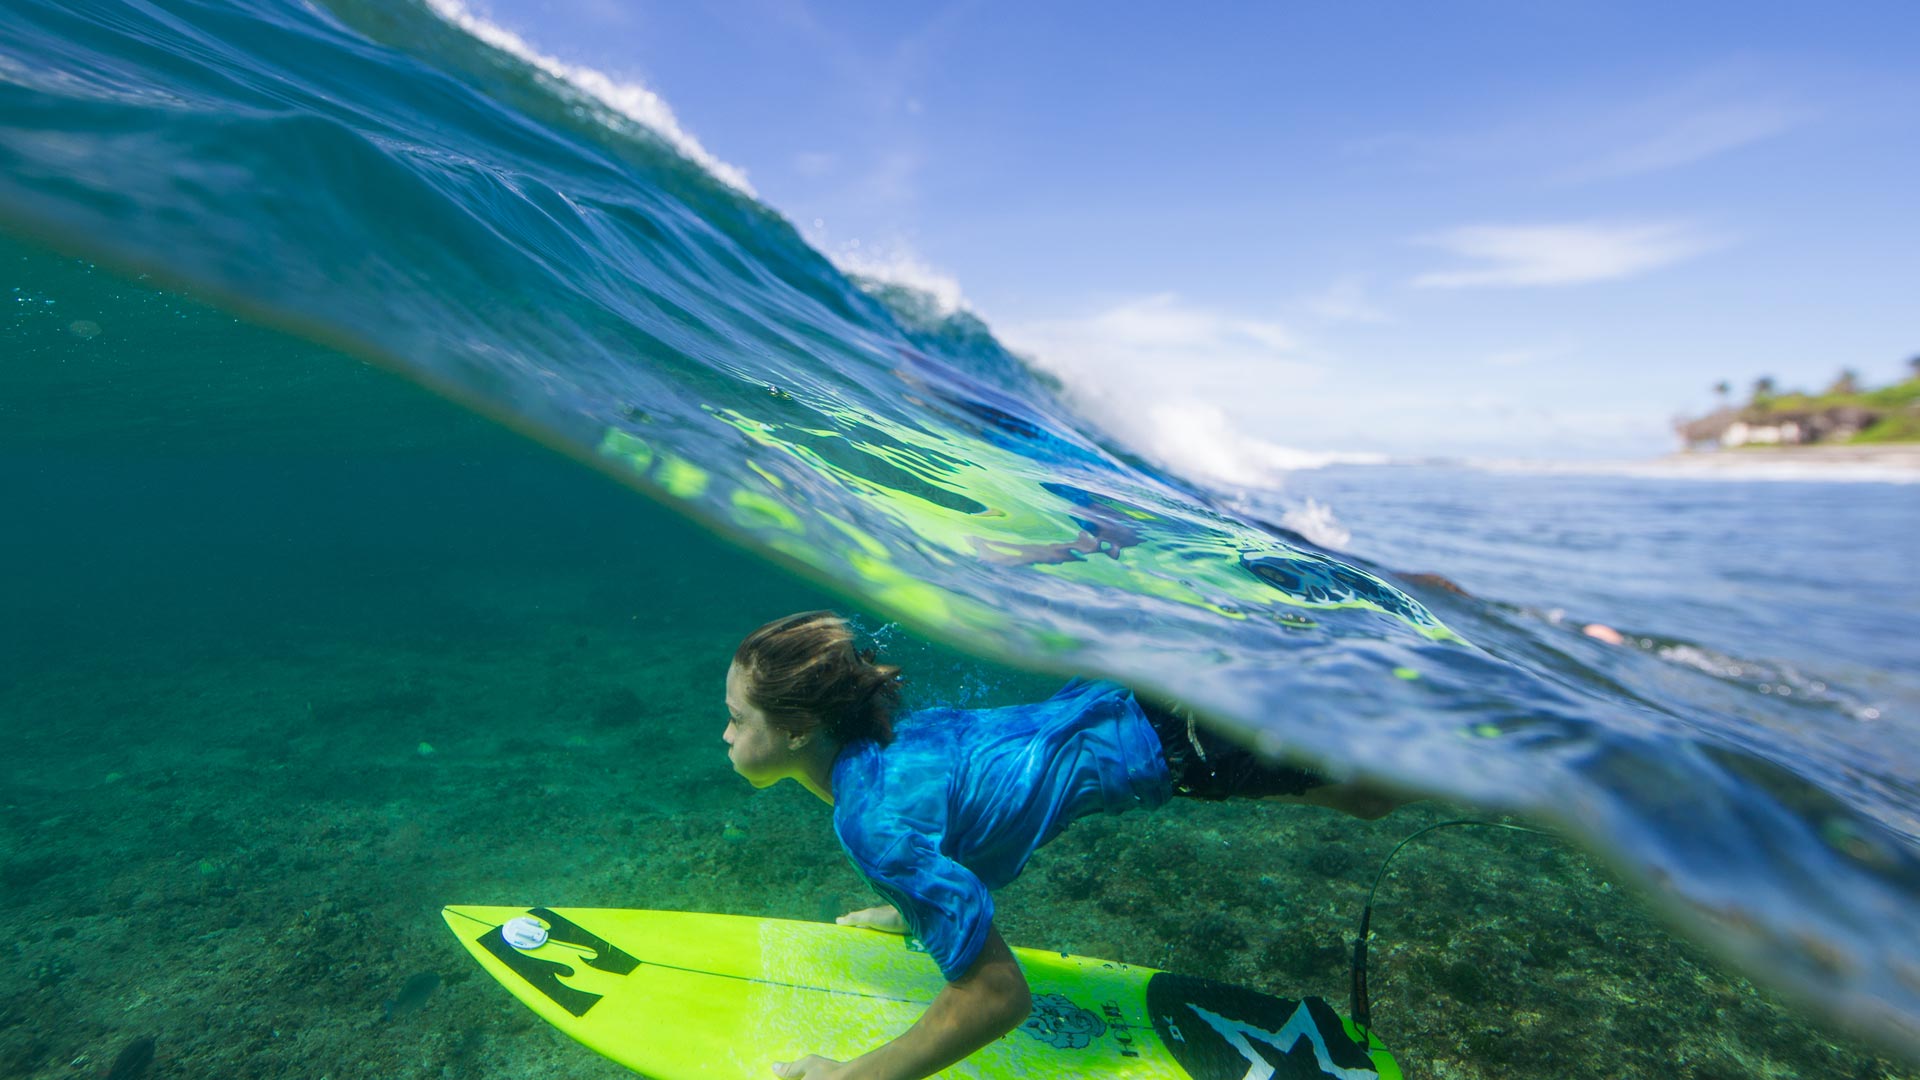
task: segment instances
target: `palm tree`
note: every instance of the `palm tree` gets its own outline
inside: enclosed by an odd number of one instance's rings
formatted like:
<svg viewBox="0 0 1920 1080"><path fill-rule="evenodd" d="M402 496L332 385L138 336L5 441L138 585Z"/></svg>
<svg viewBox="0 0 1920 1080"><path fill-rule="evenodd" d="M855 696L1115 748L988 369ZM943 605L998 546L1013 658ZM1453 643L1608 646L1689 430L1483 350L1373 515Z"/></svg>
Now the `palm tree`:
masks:
<svg viewBox="0 0 1920 1080"><path fill-rule="evenodd" d="M1835 395L1850 395L1859 393L1859 376L1856 370L1848 368L1843 368L1833 383L1827 389L1825 393Z"/></svg>
<svg viewBox="0 0 1920 1080"><path fill-rule="evenodd" d="M1726 406L1731 390L1731 383L1723 378L1714 385L1713 391L1722 406ZM1920 362L1920 356L1915 359Z"/></svg>
<svg viewBox="0 0 1920 1080"><path fill-rule="evenodd" d="M1770 376L1762 376L1755 380L1752 387L1752 401L1757 404L1774 396L1776 388L1775 380Z"/></svg>

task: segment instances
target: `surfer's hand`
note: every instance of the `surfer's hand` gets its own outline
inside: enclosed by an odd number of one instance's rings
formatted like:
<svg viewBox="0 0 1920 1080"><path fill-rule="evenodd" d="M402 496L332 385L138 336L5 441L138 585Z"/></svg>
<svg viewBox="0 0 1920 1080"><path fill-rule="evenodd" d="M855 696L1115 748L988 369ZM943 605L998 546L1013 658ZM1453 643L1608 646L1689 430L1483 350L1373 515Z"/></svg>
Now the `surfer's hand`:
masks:
<svg viewBox="0 0 1920 1080"><path fill-rule="evenodd" d="M849 913L836 918L836 924L845 926L864 927L895 934L905 934L908 928L903 917L897 909L890 905L882 905Z"/></svg>
<svg viewBox="0 0 1920 1080"><path fill-rule="evenodd" d="M832 1080L845 1072L845 1064L816 1055L808 1055L800 1059L790 1062L773 1062L772 1072L783 1080Z"/></svg>

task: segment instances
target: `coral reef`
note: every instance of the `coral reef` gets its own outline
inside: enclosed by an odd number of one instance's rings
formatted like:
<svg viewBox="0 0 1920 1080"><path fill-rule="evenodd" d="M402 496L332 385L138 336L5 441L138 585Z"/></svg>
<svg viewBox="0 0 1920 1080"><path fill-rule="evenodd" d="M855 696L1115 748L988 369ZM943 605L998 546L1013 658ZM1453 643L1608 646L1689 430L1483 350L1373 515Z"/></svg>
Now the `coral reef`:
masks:
<svg viewBox="0 0 1920 1080"><path fill-rule="evenodd" d="M872 901L833 843L827 809L792 785L756 793L730 773L719 745L719 680L738 620L718 618L650 633L595 634L596 649L556 648L542 636L418 647L316 642L304 656L234 654L212 663L42 673L0 692L0 711L25 720L6 771L0 835L9 898L37 931L8 942L0 989L0 1077L72 1077L76 1061L106 1062L136 1034L161 1034L149 1076L621 1077L628 1074L557 1035L483 977L444 932L437 908L448 901L683 908L822 920ZM1814 1027L1662 928L1639 901L1579 851L1542 837L1453 829L1403 853L1387 874L1376 909L1373 972L1375 1025L1413 1074L1446 1078L1920 1077L1917 1072ZM1371 873L1397 838L1458 809L1417 803L1374 823L1276 804L1177 802L1158 812L1083 820L1048 847L997 901L1008 940L1215 977L1278 993L1316 993L1345 1004L1347 949ZM992 693L1009 700L1046 691L1046 681L999 672Z"/></svg>
<svg viewBox="0 0 1920 1080"><path fill-rule="evenodd" d="M86 546L123 530L121 498L37 550L21 610L38 613L0 681L9 752L0 758L0 886L19 931L0 943L0 1079L101 1076L134 1039L155 1036L147 1078L615 1079L631 1075L559 1035L486 977L445 930L438 909L448 902L673 908L820 920L875 902L835 844L827 808L792 784L756 792L730 771L721 745L723 672L740 635L767 617L835 603L590 476L483 457L478 463L327 462L303 473L283 460L140 462L136 477L79 470L59 489L124 493L150 483L187 525L174 538L141 535L136 569L112 576L133 546ZM1374 1023L1413 1076L1486 1080L1795 1077L1920 1080L1920 1070L1816 1026L1664 930L1632 892L1576 849L1538 836L1450 829L1402 852L1383 883L1373 922ZM1396 840L1461 808L1416 803L1373 823L1303 806L1178 801L1160 811L1081 821L1047 847L996 901L1006 939L1345 1003L1347 951L1368 882ZM983 666L904 634L874 626L916 701L980 707L1046 696L1059 681ZM416 514L413 518L342 515L314 535L313 492L367 499ZM236 497L257 488L301 493L283 504Z"/></svg>

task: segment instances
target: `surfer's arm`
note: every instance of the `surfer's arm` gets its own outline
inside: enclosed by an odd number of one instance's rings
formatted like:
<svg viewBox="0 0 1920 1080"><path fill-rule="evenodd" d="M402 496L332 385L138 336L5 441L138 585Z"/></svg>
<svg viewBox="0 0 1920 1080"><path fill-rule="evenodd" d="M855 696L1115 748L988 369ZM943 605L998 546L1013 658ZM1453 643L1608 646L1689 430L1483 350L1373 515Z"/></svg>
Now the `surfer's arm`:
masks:
<svg viewBox="0 0 1920 1080"><path fill-rule="evenodd" d="M917 1080L952 1065L1018 1027L1031 1013L1031 997L1024 974L996 928L991 927L978 957L961 978L946 985L911 1029L888 1043L847 1063L846 1077L861 1080Z"/></svg>
<svg viewBox="0 0 1920 1080"><path fill-rule="evenodd" d="M1019 1026L1031 1014L1031 996L1022 970L996 929L989 927L987 939L979 955L960 979L947 983L912 1028L876 1050L844 1063L813 1055L791 1062L774 1062L773 1075L790 1080L919 1080L961 1060Z"/></svg>

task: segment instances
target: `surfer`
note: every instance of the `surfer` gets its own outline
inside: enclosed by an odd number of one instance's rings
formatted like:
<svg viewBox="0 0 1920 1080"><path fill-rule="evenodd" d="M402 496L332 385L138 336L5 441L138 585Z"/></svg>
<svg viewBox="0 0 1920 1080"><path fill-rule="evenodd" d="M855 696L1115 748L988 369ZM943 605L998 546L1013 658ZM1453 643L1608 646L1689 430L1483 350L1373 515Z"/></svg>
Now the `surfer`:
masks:
<svg viewBox="0 0 1920 1080"><path fill-rule="evenodd" d="M910 1030L850 1062L809 1055L772 1066L786 1080L916 1080L953 1064L1024 1023L1032 1007L1025 977L993 923L992 890L1013 881L1034 852L1080 815L1159 807L1175 795L1201 799L1268 798L1326 806L1371 819L1398 805L1393 797L1355 782L1336 782L1302 767L1270 764L1169 708L1146 702L1118 684L1074 680L1043 702L986 710L930 708L898 717L900 669L855 648L847 623L829 611L792 615L758 628L739 645L726 675L726 741L733 768L758 788L790 778L833 806L834 830L856 869L888 903L841 916L838 923L915 935L948 982Z"/></svg>

